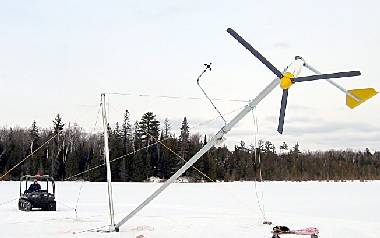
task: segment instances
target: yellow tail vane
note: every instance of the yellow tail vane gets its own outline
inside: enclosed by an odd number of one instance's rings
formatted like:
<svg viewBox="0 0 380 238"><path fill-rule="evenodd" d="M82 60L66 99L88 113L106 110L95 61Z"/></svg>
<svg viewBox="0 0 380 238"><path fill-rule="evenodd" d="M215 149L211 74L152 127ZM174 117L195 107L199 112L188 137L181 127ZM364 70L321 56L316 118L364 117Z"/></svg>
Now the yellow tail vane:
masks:
<svg viewBox="0 0 380 238"><path fill-rule="evenodd" d="M346 95L346 105L352 109L356 107L367 100L372 97L378 93L374 88L367 88L363 89L354 89L346 91L349 93L349 94L347 94ZM360 101L358 101L354 98L349 95L351 94L358 99L360 99Z"/></svg>

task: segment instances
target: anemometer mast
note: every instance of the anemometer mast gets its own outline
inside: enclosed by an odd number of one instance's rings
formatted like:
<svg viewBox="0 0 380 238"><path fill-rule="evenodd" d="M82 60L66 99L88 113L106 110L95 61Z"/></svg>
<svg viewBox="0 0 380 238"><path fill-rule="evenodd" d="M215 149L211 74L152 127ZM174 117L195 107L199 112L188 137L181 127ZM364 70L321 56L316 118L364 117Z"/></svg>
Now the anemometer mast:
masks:
<svg viewBox="0 0 380 238"><path fill-rule="evenodd" d="M112 191L111 175L110 160L109 154L108 137L108 126L106 108L106 102L105 95L103 92L101 95L102 115L103 120L104 138L104 154L106 166L107 174L107 180L109 204L110 222L111 222L110 227L110 231L117 231L116 227L115 229L114 212L113 202Z"/></svg>

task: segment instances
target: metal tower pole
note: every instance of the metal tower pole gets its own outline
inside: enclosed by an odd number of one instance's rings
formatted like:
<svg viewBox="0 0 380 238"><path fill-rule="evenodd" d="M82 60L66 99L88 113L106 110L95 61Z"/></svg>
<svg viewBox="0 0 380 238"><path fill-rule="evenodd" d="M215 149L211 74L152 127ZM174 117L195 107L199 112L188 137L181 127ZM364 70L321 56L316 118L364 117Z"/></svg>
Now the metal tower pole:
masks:
<svg viewBox="0 0 380 238"><path fill-rule="evenodd" d="M136 208L131 212L116 225L116 229L119 229L121 226L135 215L148 204L163 191L180 176L200 158L204 154L211 148L218 143L223 141L223 136L229 132L233 126L234 126L248 113L279 84L279 80L280 79L276 78L254 99L237 115L228 123L223 127L222 127L218 133L214 135L206 145L199 151L186 163L170 178Z"/></svg>
<svg viewBox="0 0 380 238"><path fill-rule="evenodd" d="M115 226L114 215L114 211L112 193L111 173L110 162L109 154L108 135L108 126L106 110L106 103L105 94L103 93L101 94L102 114L103 121L104 135L104 153L106 165L107 175L108 192L109 204L110 221L111 221L110 227L110 231L118 231Z"/></svg>

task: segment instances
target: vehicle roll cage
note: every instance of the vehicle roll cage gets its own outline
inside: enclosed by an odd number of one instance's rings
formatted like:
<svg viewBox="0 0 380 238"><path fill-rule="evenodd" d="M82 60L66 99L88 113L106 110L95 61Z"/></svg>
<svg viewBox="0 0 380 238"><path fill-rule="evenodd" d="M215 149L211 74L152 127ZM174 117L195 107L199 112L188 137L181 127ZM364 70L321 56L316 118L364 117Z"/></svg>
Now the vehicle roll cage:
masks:
<svg viewBox="0 0 380 238"><path fill-rule="evenodd" d="M39 181L43 182L46 181L46 192L50 193L49 192L49 187L48 185L50 180L51 184L52 182L53 194L55 194L55 185L54 178L48 175L37 176L25 175L20 178L20 196L23 194L22 189L22 184L25 180L25 185L26 191L28 188L28 182L31 181L33 182L36 178Z"/></svg>

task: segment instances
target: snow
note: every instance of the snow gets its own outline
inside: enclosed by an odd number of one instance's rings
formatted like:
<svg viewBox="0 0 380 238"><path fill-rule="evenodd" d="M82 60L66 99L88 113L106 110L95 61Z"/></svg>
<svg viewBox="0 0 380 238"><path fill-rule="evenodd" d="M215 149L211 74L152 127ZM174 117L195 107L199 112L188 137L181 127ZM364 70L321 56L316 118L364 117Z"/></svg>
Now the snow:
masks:
<svg viewBox="0 0 380 238"><path fill-rule="evenodd" d="M320 237L333 237L356 238L377 237L380 226L379 200L380 196L380 181L359 182L265 182L257 184L258 197L264 202L267 219L273 222L272 226L262 225L263 219L256 197L255 182L214 183L177 183L172 185L136 216L122 226L119 233L81 232L90 229L109 225L107 189L106 183L74 182L56 182L57 212L38 211L22 212L17 210L17 201L19 190L19 183L1 181L0 186L0 237L4 238L25 237L31 234L35 237L135 237L142 235L147 238L197 237L242 238L256 238L271 237L270 231L274 225L285 225L293 229L309 227L317 227L320 231ZM116 221L117 223L162 183L113 183L115 205ZM81 186L82 190L77 207L77 215L74 210ZM291 238L296 236L283 236Z"/></svg>

